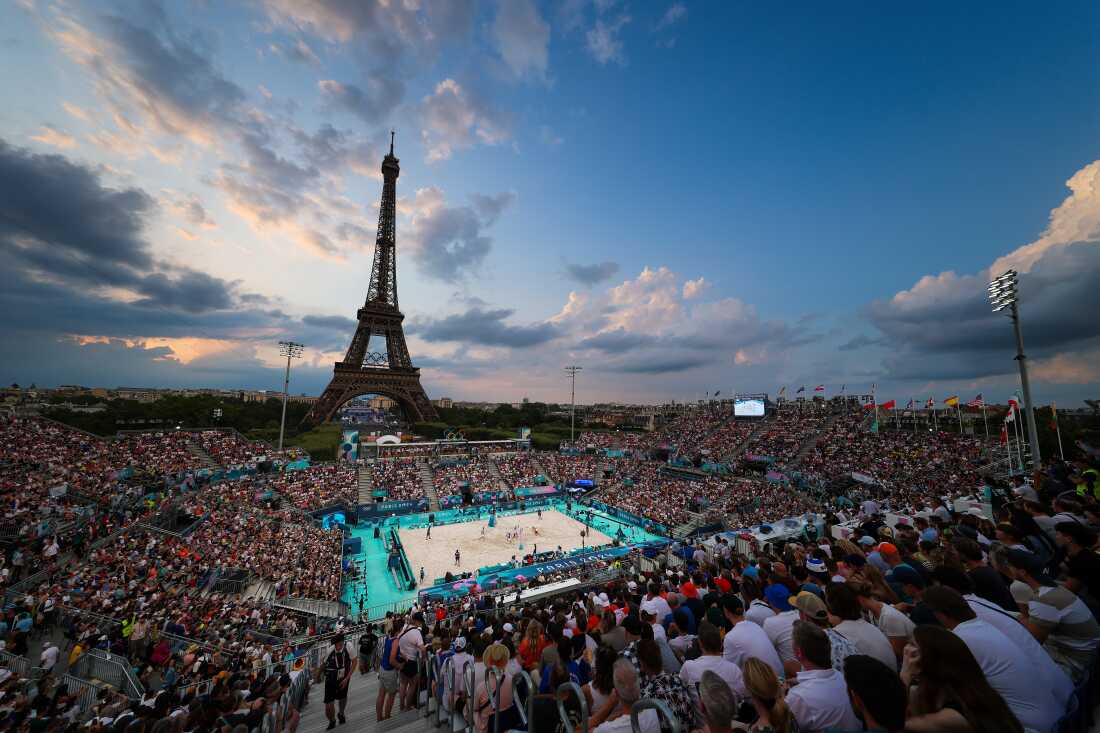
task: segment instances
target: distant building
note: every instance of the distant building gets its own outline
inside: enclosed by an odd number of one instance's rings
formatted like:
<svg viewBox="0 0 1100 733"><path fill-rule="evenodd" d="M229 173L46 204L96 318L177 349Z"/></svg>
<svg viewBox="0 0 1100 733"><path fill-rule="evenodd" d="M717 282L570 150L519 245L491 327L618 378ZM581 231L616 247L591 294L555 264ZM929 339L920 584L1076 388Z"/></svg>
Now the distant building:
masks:
<svg viewBox="0 0 1100 733"><path fill-rule="evenodd" d="M441 408L449 409L454 406L454 402L451 398L447 397L437 399L432 402L436 407Z"/></svg>

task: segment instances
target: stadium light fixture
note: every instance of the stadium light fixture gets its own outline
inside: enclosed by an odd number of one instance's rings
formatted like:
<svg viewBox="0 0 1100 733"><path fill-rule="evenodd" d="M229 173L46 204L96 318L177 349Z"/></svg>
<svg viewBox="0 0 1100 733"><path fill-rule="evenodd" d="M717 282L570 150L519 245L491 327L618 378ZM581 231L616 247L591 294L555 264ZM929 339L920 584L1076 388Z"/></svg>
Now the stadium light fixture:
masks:
<svg viewBox="0 0 1100 733"><path fill-rule="evenodd" d="M285 375L279 438L278 447L278 452L281 454L283 450L285 427L286 410L288 398L289 376L291 360L302 356L304 348L302 344L290 341L279 341L279 354L287 358L287 363Z"/></svg>
<svg viewBox="0 0 1100 733"><path fill-rule="evenodd" d="M1028 431L1028 439L1030 446L1032 466L1037 468L1041 463L1041 458L1036 424L1032 402L1027 367L1019 318L1018 299L1018 273L1014 270L1009 270L990 282L988 287L989 297L993 312L997 313L1007 310L1013 325L1017 351L1016 358L1020 374L1025 417Z"/></svg>
<svg viewBox="0 0 1100 733"><path fill-rule="evenodd" d="M571 424L570 443L574 442L575 408L575 381L577 372L581 371L582 367L574 365L565 367L564 371L571 376L572 385L571 390Z"/></svg>

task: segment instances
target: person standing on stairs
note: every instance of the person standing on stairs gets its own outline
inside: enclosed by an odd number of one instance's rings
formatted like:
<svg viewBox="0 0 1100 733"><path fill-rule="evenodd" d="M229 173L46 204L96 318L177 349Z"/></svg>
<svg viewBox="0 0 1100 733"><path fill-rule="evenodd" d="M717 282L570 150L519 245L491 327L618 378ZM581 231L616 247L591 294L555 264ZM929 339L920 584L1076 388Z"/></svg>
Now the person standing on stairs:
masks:
<svg viewBox="0 0 1100 733"><path fill-rule="evenodd" d="M325 678L325 692L324 697L325 713L329 723L326 730L331 730L335 728L338 720L341 725L346 723L345 711L346 711L349 683L356 666L356 662L346 650L344 634L338 634L333 639L334 648L326 660L324 668ZM339 709L337 715L336 708L337 701Z"/></svg>

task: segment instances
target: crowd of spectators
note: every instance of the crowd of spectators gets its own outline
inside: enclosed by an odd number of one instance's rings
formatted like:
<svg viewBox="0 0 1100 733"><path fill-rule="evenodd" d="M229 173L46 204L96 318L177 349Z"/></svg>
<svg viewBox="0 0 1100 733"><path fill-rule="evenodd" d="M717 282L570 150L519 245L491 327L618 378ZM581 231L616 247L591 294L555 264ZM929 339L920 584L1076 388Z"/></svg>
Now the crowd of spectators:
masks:
<svg viewBox="0 0 1100 733"><path fill-rule="evenodd" d="M806 409L788 408L778 411L776 415L757 431L746 447L747 452L774 458L776 467L783 468L795 458L803 444L822 430L826 425L831 416L823 409L815 405Z"/></svg>
<svg viewBox="0 0 1100 733"><path fill-rule="evenodd" d="M468 484L471 492L495 491L501 488L498 480L492 473L488 458L476 458L449 460L435 463L431 465L432 478L435 489L439 496L456 495L462 493L463 485Z"/></svg>
<svg viewBox="0 0 1100 733"><path fill-rule="evenodd" d="M404 500L421 498L424 494L420 473L420 466L416 458L405 457L392 459L378 460L371 464L371 485L376 490L385 490L389 500Z"/></svg>
<svg viewBox="0 0 1100 733"><path fill-rule="evenodd" d="M683 730L724 731L743 729L788 733L830 731L969 731L985 733L1056 730L1061 718L1092 699L1088 686L1098 671L1100 564L1097 554L1096 498L1064 494L1065 482L1046 480L1034 487L1037 499L1021 499L1000 509L993 521L948 510L890 530L879 512L860 514L857 534L849 540L809 538L767 545L755 559L737 554L725 540L682 549L686 564L664 571L630 573L598 587L495 610L489 597L469 597L462 612L434 613L431 607L387 620L384 630L390 639L414 634L406 659L419 648L433 660L435 695L484 733L493 727L494 704L485 702L499 695L502 727L510 727L515 715L512 674L525 669L541 693L551 692L564 682L576 682L586 698L589 728L601 733L629 730L631 705L644 697L665 702ZM477 682L471 697L445 683L447 670L472 664ZM558 700L549 694L535 698L536 714L556 718ZM656 733L662 728L654 712L640 714L641 730ZM504 672L499 692L484 672L488 666ZM580 724L577 699L564 699L565 711ZM386 692L382 689L379 710L385 710Z"/></svg>
<svg viewBox="0 0 1100 733"><path fill-rule="evenodd" d="M579 479L589 480L598 482L602 481L605 468L614 468L620 464L621 459L612 459L594 455L564 455L556 453L540 452L537 456L539 463L543 466L552 482L556 484L566 483Z"/></svg>
<svg viewBox="0 0 1100 733"><path fill-rule="evenodd" d="M536 478L542 474L542 470L536 459L526 453L515 453L492 458L499 472L506 482L514 488L534 486Z"/></svg>
<svg viewBox="0 0 1100 733"><path fill-rule="evenodd" d="M358 471L356 466L342 463L314 464L305 469L288 471L274 475L266 479L266 486L294 504L298 508L305 511L310 511L342 503L346 506L355 506L358 496Z"/></svg>

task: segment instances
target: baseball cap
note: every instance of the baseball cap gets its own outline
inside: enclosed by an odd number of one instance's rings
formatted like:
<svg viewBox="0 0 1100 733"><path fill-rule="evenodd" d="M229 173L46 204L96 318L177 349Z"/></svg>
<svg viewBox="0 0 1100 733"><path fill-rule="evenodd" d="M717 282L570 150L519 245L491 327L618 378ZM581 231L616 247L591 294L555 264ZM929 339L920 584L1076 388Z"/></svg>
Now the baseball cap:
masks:
<svg viewBox="0 0 1100 733"><path fill-rule="evenodd" d="M895 556L899 554L897 548L894 544L888 542L884 542L879 544L875 551L879 552L882 555L893 555Z"/></svg>
<svg viewBox="0 0 1100 733"><path fill-rule="evenodd" d="M765 587L764 596L768 603L780 611L787 611L792 609L788 599L790 595L790 591L785 585L777 584L773 584Z"/></svg>
<svg viewBox="0 0 1100 733"><path fill-rule="evenodd" d="M828 572L824 561L818 558L808 557L805 564L807 571L811 573L823 573Z"/></svg>
<svg viewBox="0 0 1100 733"><path fill-rule="evenodd" d="M898 565L887 575L888 579L903 585L913 585L919 588L923 588L926 584L922 576L914 569L907 565Z"/></svg>
<svg viewBox="0 0 1100 733"><path fill-rule="evenodd" d="M637 583L632 580L627 583L628 590L635 591L637 588Z"/></svg>
<svg viewBox="0 0 1100 733"><path fill-rule="evenodd" d="M461 637L456 638L454 642L454 647L456 651L461 651L465 649L467 644L465 637Z"/></svg>
<svg viewBox="0 0 1100 733"><path fill-rule="evenodd" d="M936 529L930 527L923 530L920 534L920 540L927 542L935 542L938 538L938 533Z"/></svg>
<svg viewBox="0 0 1100 733"><path fill-rule="evenodd" d="M858 543L865 546L870 546L875 544L875 539L868 535L864 535L859 538Z"/></svg>
<svg viewBox="0 0 1100 733"><path fill-rule="evenodd" d="M788 602L793 606L811 618L821 621L827 620L828 616L828 611L826 605L818 596L811 592L807 591L801 591L797 595L789 597Z"/></svg>
<svg viewBox="0 0 1100 733"><path fill-rule="evenodd" d="M510 633L514 632L514 626L510 622L506 622L503 626L504 632Z"/></svg>

